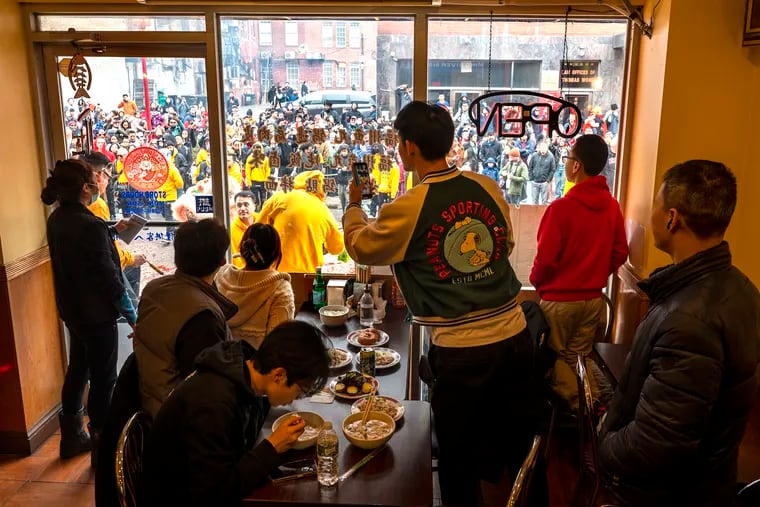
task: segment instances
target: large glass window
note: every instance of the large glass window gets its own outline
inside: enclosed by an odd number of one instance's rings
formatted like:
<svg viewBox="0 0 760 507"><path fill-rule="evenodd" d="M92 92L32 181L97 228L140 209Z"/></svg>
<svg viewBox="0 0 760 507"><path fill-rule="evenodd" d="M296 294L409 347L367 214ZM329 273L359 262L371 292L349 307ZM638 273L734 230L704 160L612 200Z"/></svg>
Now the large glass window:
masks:
<svg viewBox="0 0 760 507"><path fill-rule="evenodd" d="M362 74L364 66L360 63L352 63L350 69L350 79L351 87L355 89L361 89L362 85Z"/></svg>
<svg viewBox="0 0 760 507"><path fill-rule="evenodd" d="M360 23L356 22L352 22L350 25L350 33L349 31L350 38L350 42L349 46L352 48L361 48L361 42L362 36Z"/></svg>
<svg viewBox="0 0 760 507"><path fill-rule="evenodd" d="M333 85L333 66L334 68L333 62L324 62L322 69L322 83L323 87L327 88L331 88Z"/></svg>
<svg viewBox="0 0 760 507"><path fill-rule="evenodd" d="M286 63L286 78L288 82L296 84L299 80L299 61L290 61Z"/></svg>
<svg viewBox="0 0 760 507"><path fill-rule="evenodd" d="M329 48L333 46L333 22L322 22L322 47Z"/></svg>
<svg viewBox="0 0 760 507"><path fill-rule="evenodd" d="M259 27L260 33L259 44L262 46L272 46L272 23L269 21L259 21Z"/></svg>
<svg viewBox="0 0 760 507"><path fill-rule="evenodd" d="M346 47L346 23L342 22L338 22L340 23L336 23L336 47Z"/></svg>
<svg viewBox="0 0 760 507"><path fill-rule="evenodd" d="M59 15L40 15L36 17L39 31L66 31L72 29L79 31L172 31L177 32L206 31L205 18L201 16L117 16L93 15L81 16Z"/></svg>
<svg viewBox="0 0 760 507"><path fill-rule="evenodd" d="M298 22L285 22L285 46L299 46L298 37Z"/></svg>
<svg viewBox="0 0 760 507"><path fill-rule="evenodd" d="M346 87L346 72L347 70L345 62L339 62L337 66L336 77L336 87L341 88Z"/></svg>
<svg viewBox="0 0 760 507"><path fill-rule="evenodd" d="M558 112L561 102L518 92L537 92L574 103L580 108L581 116L562 113L559 120L562 131L578 129L578 134L593 133L603 136L608 144L610 156L603 173L611 190L615 190L616 160L626 49L626 21L570 21L566 27L563 21L495 18L492 25L487 18L431 18L428 27L428 99L450 109L456 128L456 138L449 158L460 168L489 175L502 187L506 200L511 203L517 243L511 259L519 279L527 286L534 255L536 231L546 205L569 190L564 171L563 159L574 142L549 131L545 122L549 115L549 108ZM504 91L500 95L481 101L481 114L478 120L483 135L479 135L469 115L469 104L488 91ZM524 182L509 178L509 172L517 162L525 163L529 180ZM540 102L550 106L530 110L501 104L521 103L529 107ZM524 111L534 120L526 123L508 120L524 118ZM498 137L499 126L503 132L517 134L519 137ZM510 161L509 152L516 147L519 159ZM404 44L400 37L391 51ZM405 72L411 72L412 64L404 64ZM545 165L551 169L545 175L541 168Z"/></svg>

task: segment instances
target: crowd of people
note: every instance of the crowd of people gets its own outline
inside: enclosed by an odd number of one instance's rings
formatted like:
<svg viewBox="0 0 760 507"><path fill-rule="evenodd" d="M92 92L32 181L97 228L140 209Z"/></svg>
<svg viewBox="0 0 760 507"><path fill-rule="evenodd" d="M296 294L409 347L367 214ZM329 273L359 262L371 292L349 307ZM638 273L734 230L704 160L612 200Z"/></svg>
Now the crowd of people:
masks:
<svg viewBox="0 0 760 507"><path fill-rule="evenodd" d="M305 427L297 415L257 444L269 408L321 390L330 371L326 344L318 329L294 319L293 291L285 271L311 267L287 262L320 263L324 248L336 253L344 248L357 263L391 266L414 322L429 329L431 404L439 449L439 480L444 504L473 506L495 497L503 504L535 434L541 431L544 371L536 371L535 315L543 316L550 327L549 347L555 357L548 382L568 411L578 407L575 360L590 353L608 279L629 257L623 217L606 175L614 132L592 132L610 123L589 118L582 134L556 153L562 141L539 133L505 147L490 134L478 145L477 166L461 170L456 161L457 124L447 104L410 101L389 126L367 119L375 143L364 138L365 116L325 112L312 118L296 110L291 121L277 107L228 127L232 162L239 164L249 189L236 194L232 246L238 262L227 266L230 232L212 218L179 225L174 242L176 273L149 282L138 304L134 340L138 401L129 410L144 409L155 420L145 446L143 482L146 506L177 502L230 506L263 481ZM736 204L736 179L722 163L693 159L667 170L652 207L651 226L655 244L674 261L640 284L651 300L599 434L599 464L605 492L621 505L730 505L735 492L738 451L756 388L755 370L760 362L760 292L735 266L724 238ZM115 321L121 314L134 323L113 238L123 223L110 227L87 211L99 198L105 179L87 161L69 160L57 164L42 194L43 203L57 205L47 224L58 306L73 339L61 413L61 457L107 448L99 439L105 425L120 428L125 421L108 408L115 379ZM370 209L363 203L363 189L348 177L341 231L324 203L328 171L340 171L321 150L339 142L339 150L376 165L376 196L386 192L382 174L394 166L416 175L416 183ZM549 202L539 226L537 250L529 277L542 301L533 318L516 301L522 286L508 258L516 245L509 213L525 199L512 186L528 182L532 200ZM547 505L548 488L542 462L533 476L530 505ZM499 439L492 432L466 430L493 414L492 399L500 399ZM90 434L84 431L82 413L83 384L90 376ZM567 182L560 197L550 184L560 162ZM280 144L288 144L294 135L293 164L282 165ZM276 168L278 185L292 177L290 191L266 185ZM295 237L310 237L316 251L301 251ZM266 180L251 179L260 169Z"/></svg>

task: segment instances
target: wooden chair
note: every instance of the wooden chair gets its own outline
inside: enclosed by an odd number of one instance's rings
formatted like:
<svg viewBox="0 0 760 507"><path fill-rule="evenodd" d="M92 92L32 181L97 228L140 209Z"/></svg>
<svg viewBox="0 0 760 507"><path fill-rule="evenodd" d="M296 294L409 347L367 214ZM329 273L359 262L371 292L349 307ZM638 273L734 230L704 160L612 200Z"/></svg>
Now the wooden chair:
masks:
<svg viewBox="0 0 760 507"><path fill-rule="evenodd" d="M571 504L572 507L585 506L593 506L598 496L601 482L598 459L597 421L594 412L594 403L589 376L586 366L586 357L578 354L577 361L577 377L579 397L578 416L579 462L580 469ZM588 476L590 484L586 486Z"/></svg>
<svg viewBox="0 0 760 507"><path fill-rule="evenodd" d="M530 486L538 457L542 439L540 435L535 435L532 445L521 467L515 480L508 500L507 507L527 507L530 493Z"/></svg>
<svg viewBox="0 0 760 507"><path fill-rule="evenodd" d="M144 446L149 430L151 422L151 418L146 412L138 411L131 416L125 425L120 435L117 447L115 461L115 469L117 489L120 507L137 507L140 496L140 484L142 468L142 458Z"/></svg>

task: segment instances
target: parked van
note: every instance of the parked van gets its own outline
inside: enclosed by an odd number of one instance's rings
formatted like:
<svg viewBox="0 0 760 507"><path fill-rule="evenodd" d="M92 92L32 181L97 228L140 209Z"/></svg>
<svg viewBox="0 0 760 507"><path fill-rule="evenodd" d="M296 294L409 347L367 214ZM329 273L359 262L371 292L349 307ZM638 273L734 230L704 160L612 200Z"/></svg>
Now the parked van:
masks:
<svg viewBox="0 0 760 507"><path fill-rule="evenodd" d="M353 102L357 103L359 111L364 115L369 113L371 104L377 106L374 97L370 92L364 91L342 90L324 90L309 93L294 101L295 106L305 105L311 115L321 113L325 103L331 103L333 109L339 113L343 113L343 108L350 108Z"/></svg>

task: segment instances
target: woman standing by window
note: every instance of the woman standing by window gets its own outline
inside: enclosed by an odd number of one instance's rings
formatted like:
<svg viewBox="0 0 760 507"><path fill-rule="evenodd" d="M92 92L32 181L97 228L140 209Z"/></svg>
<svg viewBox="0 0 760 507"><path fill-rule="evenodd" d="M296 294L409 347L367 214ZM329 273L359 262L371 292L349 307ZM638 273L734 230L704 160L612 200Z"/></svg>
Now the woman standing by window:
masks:
<svg viewBox="0 0 760 507"><path fill-rule="evenodd" d="M57 162L40 196L46 205L58 204L47 221L47 236L50 252L58 310L69 331L70 339L69 362L62 391L62 410L59 415L61 432L60 458L68 458L92 449L93 467L97 459L97 441L109 404L116 377L118 338L116 321L121 312L131 324L135 321L134 308L124 309L126 295L120 271L119 258L113 242L113 232L104 221L94 216L86 206L97 200L99 193L96 176L91 166L80 160L71 159ZM83 396L88 379L90 383L88 406L90 436L83 429Z"/></svg>

